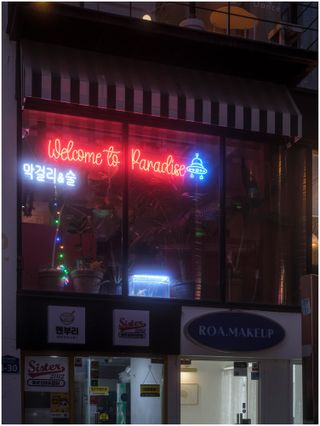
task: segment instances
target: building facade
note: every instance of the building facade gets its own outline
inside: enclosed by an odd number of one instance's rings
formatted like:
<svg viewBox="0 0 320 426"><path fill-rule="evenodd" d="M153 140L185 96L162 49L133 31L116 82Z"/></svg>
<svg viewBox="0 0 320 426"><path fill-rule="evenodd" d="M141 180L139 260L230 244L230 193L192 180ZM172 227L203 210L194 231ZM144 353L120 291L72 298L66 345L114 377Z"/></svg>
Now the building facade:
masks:
<svg viewBox="0 0 320 426"><path fill-rule="evenodd" d="M316 166L317 150L316 78L317 54L317 4L265 2L237 3L61 3L3 3L3 260L3 423L286 423L317 422L317 383L308 379L317 376L316 330L317 306L317 236Z"/></svg>

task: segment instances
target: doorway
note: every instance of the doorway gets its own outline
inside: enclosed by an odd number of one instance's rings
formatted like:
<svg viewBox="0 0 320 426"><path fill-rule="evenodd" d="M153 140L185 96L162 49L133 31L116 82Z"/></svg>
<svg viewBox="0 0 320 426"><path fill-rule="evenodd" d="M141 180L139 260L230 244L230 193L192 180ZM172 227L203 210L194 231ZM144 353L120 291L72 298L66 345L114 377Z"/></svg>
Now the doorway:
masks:
<svg viewBox="0 0 320 426"><path fill-rule="evenodd" d="M258 411L259 367L258 362L197 360L182 360L181 371L181 424L233 424L248 423L258 424Z"/></svg>
<svg viewBox="0 0 320 426"><path fill-rule="evenodd" d="M24 423L31 424L157 424L163 423L164 397L164 362L163 357L146 358L142 357L89 355L83 356L65 355L48 355L39 353L37 354L25 354L23 371L24 383L23 401L24 417Z"/></svg>
<svg viewBox="0 0 320 426"><path fill-rule="evenodd" d="M163 362L161 358L152 359L148 358L117 357L99 356L89 356L87 357L76 357L74 367L75 399L75 422L90 424L157 424L162 423L163 385Z"/></svg>

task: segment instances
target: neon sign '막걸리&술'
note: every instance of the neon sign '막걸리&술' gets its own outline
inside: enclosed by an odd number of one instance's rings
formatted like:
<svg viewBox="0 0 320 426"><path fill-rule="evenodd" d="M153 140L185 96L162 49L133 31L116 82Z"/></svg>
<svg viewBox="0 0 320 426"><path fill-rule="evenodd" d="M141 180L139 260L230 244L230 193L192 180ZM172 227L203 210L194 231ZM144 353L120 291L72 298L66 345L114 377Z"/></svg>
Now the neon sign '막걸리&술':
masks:
<svg viewBox="0 0 320 426"><path fill-rule="evenodd" d="M33 181L44 183L50 183L65 186L74 187L76 186L77 176L72 170L63 171L49 165L40 164L36 164L29 162L25 162L22 167L24 178Z"/></svg>

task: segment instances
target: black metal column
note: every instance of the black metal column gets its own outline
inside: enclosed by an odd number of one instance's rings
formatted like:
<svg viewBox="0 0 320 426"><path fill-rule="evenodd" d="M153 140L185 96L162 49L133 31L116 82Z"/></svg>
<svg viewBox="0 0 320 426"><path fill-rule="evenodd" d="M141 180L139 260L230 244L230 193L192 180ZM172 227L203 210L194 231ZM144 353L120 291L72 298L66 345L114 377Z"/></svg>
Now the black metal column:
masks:
<svg viewBox="0 0 320 426"><path fill-rule="evenodd" d="M128 212L129 199L128 201L129 192L128 187L129 187L128 168L129 162L128 151L129 153L128 144L128 123L123 123L122 143L124 163L123 175L124 183L123 181L122 218L122 296L128 296L128 263L129 243Z"/></svg>
<svg viewBox="0 0 320 426"><path fill-rule="evenodd" d="M220 279L220 300L222 303L226 303L226 139L223 135L220 138L219 154L220 160L219 191L219 203L220 207L219 224L219 249Z"/></svg>

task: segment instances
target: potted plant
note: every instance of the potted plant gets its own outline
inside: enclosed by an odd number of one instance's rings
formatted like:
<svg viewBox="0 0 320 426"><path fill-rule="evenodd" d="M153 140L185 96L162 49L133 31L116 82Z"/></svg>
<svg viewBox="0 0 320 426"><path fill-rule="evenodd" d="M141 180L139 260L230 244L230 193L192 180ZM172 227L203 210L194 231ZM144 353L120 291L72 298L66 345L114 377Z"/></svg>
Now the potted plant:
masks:
<svg viewBox="0 0 320 426"><path fill-rule="evenodd" d="M104 270L101 261L95 260L86 265L83 265L71 271L70 276L71 276L72 284L74 291L88 293L98 293L101 285L104 274Z"/></svg>
<svg viewBox="0 0 320 426"><path fill-rule="evenodd" d="M98 293L100 285L102 281L104 273L104 269L101 261L91 256L85 256L84 243L84 235L93 231L91 216L91 210L80 206L73 205L68 207L64 215L63 222L65 228L68 233L76 235L79 237L79 242L73 246L78 252L77 259L75 263L75 268L70 273L70 278L73 291L89 293Z"/></svg>

